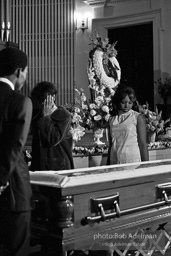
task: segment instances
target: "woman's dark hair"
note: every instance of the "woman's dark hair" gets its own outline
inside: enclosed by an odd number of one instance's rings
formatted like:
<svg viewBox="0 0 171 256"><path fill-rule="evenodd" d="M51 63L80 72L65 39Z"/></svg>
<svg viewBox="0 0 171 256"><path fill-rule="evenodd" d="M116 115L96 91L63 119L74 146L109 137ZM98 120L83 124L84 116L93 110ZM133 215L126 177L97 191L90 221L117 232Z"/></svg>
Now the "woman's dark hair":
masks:
<svg viewBox="0 0 171 256"><path fill-rule="evenodd" d="M54 84L50 82L46 81L41 81L43 82L38 83L33 89L31 93L31 98L33 102L38 102L39 104L43 103L47 96L48 95L52 95L52 96L57 94L57 90Z"/></svg>
<svg viewBox="0 0 171 256"><path fill-rule="evenodd" d="M114 95L111 99L112 111L112 115L116 115L118 111L119 105L126 96L128 96L133 103L133 105L136 104L137 101L134 89L131 87L123 85L119 85Z"/></svg>

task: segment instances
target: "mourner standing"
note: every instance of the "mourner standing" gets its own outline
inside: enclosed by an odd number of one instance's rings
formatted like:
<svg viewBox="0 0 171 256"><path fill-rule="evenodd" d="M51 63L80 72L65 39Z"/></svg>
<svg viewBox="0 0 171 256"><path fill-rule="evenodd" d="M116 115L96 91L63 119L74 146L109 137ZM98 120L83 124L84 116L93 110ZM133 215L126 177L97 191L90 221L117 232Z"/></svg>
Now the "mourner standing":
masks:
<svg viewBox="0 0 171 256"><path fill-rule="evenodd" d="M72 153L72 143L73 145L72 136L70 131L71 125L71 115L65 108L61 106L57 106L55 103L57 91L55 86L52 82L44 81L39 83L34 87L32 91L31 96L33 103L33 116L31 129L32 135L32 156L31 169L32 171L39 170L62 170L73 169L74 165Z"/></svg>
<svg viewBox="0 0 171 256"><path fill-rule="evenodd" d="M111 119L109 121L109 148L108 155L107 164L119 164L137 162L144 161L148 161L149 159L147 144L146 139L146 124L143 116L139 113L133 110L134 104L136 102L136 98L134 90L130 87L122 86L120 85L116 91L112 99L113 111Z"/></svg>
<svg viewBox="0 0 171 256"><path fill-rule="evenodd" d="M26 142L30 126L32 114L32 104L29 98L19 93L26 80L27 70L27 55L16 48L6 48L0 51L0 255L5 256L25 256L29 255L30 231L31 201L32 192L30 182L29 171L22 152Z"/></svg>

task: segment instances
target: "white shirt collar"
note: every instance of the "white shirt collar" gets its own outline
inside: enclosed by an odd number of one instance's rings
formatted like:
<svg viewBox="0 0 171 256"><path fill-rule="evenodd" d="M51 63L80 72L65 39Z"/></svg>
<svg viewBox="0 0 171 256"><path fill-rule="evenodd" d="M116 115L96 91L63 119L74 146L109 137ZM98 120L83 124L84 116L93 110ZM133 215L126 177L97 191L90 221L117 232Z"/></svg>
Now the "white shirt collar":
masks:
<svg viewBox="0 0 171 256"><path fill-rule="evenodd" d="M2 82L6 83L10 86L13 91L14 89L14 85L9 79L2 77L0 77L0 82Z"/></svg>

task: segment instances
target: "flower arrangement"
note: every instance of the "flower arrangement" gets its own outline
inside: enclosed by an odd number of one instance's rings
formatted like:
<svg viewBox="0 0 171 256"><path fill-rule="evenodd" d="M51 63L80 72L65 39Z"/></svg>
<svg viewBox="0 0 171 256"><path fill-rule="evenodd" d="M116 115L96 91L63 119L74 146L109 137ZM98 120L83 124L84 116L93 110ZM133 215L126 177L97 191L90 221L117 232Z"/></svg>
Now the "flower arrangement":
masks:
<svg viewBox="0 0 171 256"><path fill-rule="evenodd" d="M117 52L115 48L116 42L113 45L109 44L109 39L107 38L103 40L96 30L96 38L94 39L90 37L91 42L90 45L93 45L93 49L89 52L89 62L87 71L88 75L89 82L89 86L92 100L96 97L99 91L102 91L102 94L105 94L107 97L113 95L118 84L119 84L121 76L121 71L120 66L116 58L117 54Z"/></svg>
<svg viewBox="0 0 171 256"><path fill-rule="evenodd" d="M147 103L143 105L138 105L139 111L140 113L144 115L146 122L147 132L156 132L156 134L157 134L164 131L164 120L162 120L162 111L158 112L157 106L156 108L156 112L149 110L149 104Z"/></svg>
<svg viewBox="0 0 171 256"><path fill-rule="evenodd" d="M80 104L78 102L74 102L74 103L65 104L64 107L70 112L72 117L71 126L74 130L75 129L81 126L82 126L83 120L83 115L84 117L83 111Z"/></svg>
<svg viewBox="0 0 171 256"><path fill-rule="evenodd" d="M165 122L165 128L164 126L165 133L169 135L170 137L171 135L171 118L168 118Z"/></svg>
<svg viewBox="0 0 171 256"><path fill-rule="evenodd" d="M85 115L80 102L76 97L74 103L71 103L64 105L67 110L71 113L72 119L71 123L71 127L70 131L72 135L74 141L76 142L81 139L81 138L85 133L85 128L83 126L83 120Z"/></svg>
<svg viewBox="0 0 171 256"><path fill-rule="evenodd" d="M73 153L76 155L81 155L83 157L92 157L94 155L100 155L104 153L108 148L108 146L106 145L99 145L101 146L96 145L98 146L89 147L85 147L75 146L73 149ZM169 141L159 141L157 142L150 143L149 142L148 147L149 150L156 149L171 148L171 142ZM32 152L28 150L27 150L23 152L25 157L25 160L28 166L30 166L31 161L32 157Z"/></svg>
<svg viewBox="0 0 171 256"><path fill-rule="evenodd" d="M96 31L96 38L94 41L90 36L91 44L94 48L90 51L89 56L89 60L87 72L88 74L90 94L91 94L91 99L88 101L84 92L82 89L75 88L76 96L73 104L66 104L65 106L70 112L72 116L71 131L73 137L81 138L83 131L80 127L94 130L108 127L108 122L110 115L110 109L109 105L111 98L115 91L120 81L121 74L121 70L118 62L116 58L117 52L115 48L116 43L112 44L113 45L109 44L109 40L107 37L104 41L100 36Z"/></svg>
<svg viewBox="0 0 171 256"><path fill-rule="evenodd" d="M163 82L162 78L159 78L157 82L153 82L158 85L158 92L161 96L162 98L166 98L167 96L171 94L171 77L166 77L164 81Z"/></svg>
<svg viewBox="0 0 171 256"><path fill-rule="evenodd" d="M78 142L76 141L81 140L81 137L85 134L84 130L86 129L81 126L76 127L78 128L72 128L72 126L70 131L72 135L74 143L75 142Z"/></svg>
<svg viewBox="0 0 171 256"><path fill-rule="evenodd" d="M116 58L117 52L115 48L116 43L112 44L113 45L109 44L109 39L107 38L103 40L96 31L96 36L95 40L90 37L91 42L90 45L93 45L93 49L89 53L89 61L87 70L89 83L89 87L91 96L91 99L88 101L83 91L81 91L80 96L81 107L83 115L82 118L82 124L81 124L84 128L91 129L96 129L107 128L110 115L110 110L109 105L112 95L114 95L116 89L120 81L121 74L121 70L118 62Z"/></svg>
<svg viewBox="0 0 171 256"><path fill-rule="evenodd" d="M104 153L104 152L107 148L107 146L106 145L102 146L98 146L98 145L94 147L79 147L75 146L73 150L73 153L77 155L79 154L83 156L81 157L86 157L90 156L91 157L93 155L100 155Z"/></svg>
<svg viewBox="0 0 171 256"><path fill-rule="evenodd" d="M170 148L171 148L171 142L167 141L156 141L158 142L153 142L152 144L152 142L148 144L148 149L150 150L155 149Z"/></svg>
<svg viewBox="0 0 171 256"><path fill-rule="evenodd" d="M97 96L94 100L93 102L88 102L84 93L82 93L81 98L81 102L84 115L83 118L83 127L87 128L88 129L93 129L106 128L108 127L108 123L110 116L110 110L109 106L110 98L103 95L102 94Z"/></svg>

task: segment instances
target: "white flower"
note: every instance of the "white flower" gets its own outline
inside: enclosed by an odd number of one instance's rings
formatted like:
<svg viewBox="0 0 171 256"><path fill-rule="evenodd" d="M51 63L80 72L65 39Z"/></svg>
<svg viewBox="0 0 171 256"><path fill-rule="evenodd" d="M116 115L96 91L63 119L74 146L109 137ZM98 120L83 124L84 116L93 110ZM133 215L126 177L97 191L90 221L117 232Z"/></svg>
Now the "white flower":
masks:
<svg viewBox="0 0 171 256"><path fill-rule="evenodd" d="M90 109L95 109L96 107L97 106L93 103L92 103L89 105Z"/></svg>
<svg viewBox="0 0 171 256"><path fill-rule="evenodd" d="M74 113L72 118L72 122L76 122L77 120L78 114L76 113Z"/></svg>
<svg viewBox="0 0 171 256"><path fill-rule="evenodd" d="M86 97L84 93L82 93L81 96L81 101L84 102L86 101Z"/></svg>
<svg viewBox="0 0 171 256"><path fill-rule="evenodd" d="M95 100L96 102L100 101L103 102L104 101L104 97L100 96L97 96Z"/></svg>
<svg viewBox="0 0 171 256"><path fill-rule="evenodd" d="M111 99L108 97L105 98L107 105L109 103Z"/></svg>
<svg viewBox="0 0 171 256"><path fill-rule="evenodd" d="M72 119L72 123L77 123L82 122L81 116L76 113L74 113Z"/></svg>
<svg viewBox="0 0 171 256"><path fill-rule="evenodd" d="M104 118L108 123L109 117L110 119L110 114L107 114Z"/></svg>
<svg viewBox="0 0 171 256"><path fill-rule="evenodd" d="M108 88L115 88L118 84L120 80L121 74L121 70L118 62L115 57L113 57L109 58L109 59L114 67L115 64L115 68L118 78L119 79L115 81L115 79L111 77L107 76L107 75L104 69L103 64L103 56L104 52L99 50L100 49L96 49L93 56L93 63L95 72L97 76L100 80L102 84L103 85Z"/></svg>
<svg viewBox="0 0 171 256"><path fill-rule="evenodd" d="M102 97L105 97L104 86L99 92Z"/></svg>
<svg viewBox="0 0 171 256"><path fill-rule="evenodd" d="M96 112L93 108L90 112L91 117L92 116L95 116L96 114Z"/></svg>
<svg viewBox="0 0 171 256"><path fill-rule="evenodd" d="M110 93L112 97L115 93L115 90L111 89L110 88Z"/></svg>
<svg viewBox="0 0 171 256"><path fill-rule="evenodd" d="M98 107L104 102L104 98L102 96L98 96L95 100L96 103Z"/></svg>
<svg viewBox="0 0 171 256"><path fill-rule="evenodd" d="M107 106L102 106L102 110L105 112L109 113L109 107Z"/></svg>
<svg viewBox="0 0 171 256"><path fill-rule="evenodd" d="M99 90L99 86L96 84L95 88L94 86L96 92L100 91Z"/></svg>
<svg viewBox="0 0 171 256"><path fill-rule="evenodd" d="M86 129L84 128L79 125L78 124L77 128L73 129L75 128L71 128L71 133L74 141L76 141L80 140L83 135L85 134L84 130Z"/></svg>
<svg viewBox="0 0 171 256"><path fill-rule="evenodd" d="M95 74L93 70L95 70L93 68L89 68L88 71L88 75L89 79L93 79Z"/></svg>
<svg viewBox="0 0 171 256"><path fill-rule="evenodd" d="M75 111L76 113L80 113L80 108L76 107L75 106Z"/></svg>
<svg viewBox="0 0 171 256"><path fill-rule="evenodd" d="M103 118L99 115L95 116L94 115L94 120L97 121L101 120Z"/></svg>
<svg viewBox="0 0 171 256"><path fill-rule="evenodd" d="M96 80L94 78L91 78L90 80L89 78L90 84L89 86L91 87L94 87L96 83Z"/></svg>
<svg viewBox="0 0 171 256"><path fill-rule="evenodd" d="M84 104L82 104L82 109L84 110L88 110L88 106Z"/></svg>

